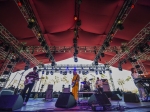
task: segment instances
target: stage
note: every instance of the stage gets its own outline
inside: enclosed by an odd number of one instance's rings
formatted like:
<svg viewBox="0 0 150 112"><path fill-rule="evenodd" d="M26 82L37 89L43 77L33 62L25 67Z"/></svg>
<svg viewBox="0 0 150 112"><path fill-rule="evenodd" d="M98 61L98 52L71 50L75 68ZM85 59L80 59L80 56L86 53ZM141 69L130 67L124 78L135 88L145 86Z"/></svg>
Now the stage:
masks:
<svg viewBox="0 0 150 112"><path fill-rule="evenodd" d="M47 101L44 101L43 98L34 99L30 98L26 106L24 106L20 109L14 111L14 112L25 111L43 112L56 111L63 111L67 112L72 111L91 111L93 110L89 107L85 105L84 106L82 105L81 107L82 102L85 102L89 99L80 99L81 104L76 106L76 107L65 109L67 108L59 108L55 107L55 104L57 100L57 98L54 98L51 102ZM142 112L140 111L146 112L150 112L149 109L150 111L150 102L146 102L134 103L127 103L123 101L119 101L121 107L125 107L125 111L128 112ZM117 107L118 105L118 101L111 101L112 109ZM118 110L112 110L115 111L120 111Z"/></svg>

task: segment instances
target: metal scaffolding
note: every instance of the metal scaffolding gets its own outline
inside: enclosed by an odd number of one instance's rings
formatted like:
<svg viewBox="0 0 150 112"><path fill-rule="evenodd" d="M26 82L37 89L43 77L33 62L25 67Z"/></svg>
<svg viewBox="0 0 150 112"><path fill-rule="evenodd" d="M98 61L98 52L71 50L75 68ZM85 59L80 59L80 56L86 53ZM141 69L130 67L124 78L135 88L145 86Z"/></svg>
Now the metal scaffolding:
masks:
<svg viewBox="0 0 150 112"><path fill-rule="evenodd" d="M107 64L112 65L116 63L118 60L119 62L119 58L120 59L124 56L131 52L134 48L144 40L149 33L150 31L150 22L135 36L135 37L129 42L125 45L128 46L128 50L130 51L126 52L128 51L124 52L121 52L115 55Z"/></svg>
<svg viewBox="0 0 150 112"><path fill-rule="evenodd" d="M30 1L28 0L22 0L20 1L22 5L23 6L18 6L18 0L14 0L20 11L27 22L29 25L29 20L33 19L34 23L34 27L30 29L33 31L33 32L35 36L38 40L40 42L41 40L41 44L43 41L44 45L43 47L45 50L47 54L48 52L49 57L52 63L53 61L55 64L55 60L50 49L49 48L47 43L45 39L43 33L42 35L42 30L41 30L35 15L34 14L34 13L30 4Z"/></svg>
<svg viewBox="0 0 150 112"><path fill-rule="evenodd" d="M2 39L3 37L3 40L6 40L4 41L8 43L17 50L20 54L31 62L36 66L41 63L31 54L31 53L24 50L22 50L24 45L17 40L2 24L0 24L0 34Z"/></svg>

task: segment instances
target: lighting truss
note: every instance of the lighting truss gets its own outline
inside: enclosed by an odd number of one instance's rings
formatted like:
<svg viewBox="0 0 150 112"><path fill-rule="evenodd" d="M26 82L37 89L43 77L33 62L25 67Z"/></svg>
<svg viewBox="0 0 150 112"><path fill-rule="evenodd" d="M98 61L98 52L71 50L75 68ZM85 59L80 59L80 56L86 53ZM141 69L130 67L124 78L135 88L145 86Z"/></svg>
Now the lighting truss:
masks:
<svg viewBox="0 0 150 112"><path fill-rule="evenodd" d="M143 41L150 32L150 22L134 37L130 42L129 42L125 45L128 46L129 52L121 52L115 55L107 64L112 65L114 64L120 59L124 56L129 53L139 44Z"/></svg>
<svg viewBox="0 0 150 112"><path fill-rule="evenodd" d="M74 47L70 46L49 46L49 48L53 53L55 50L55 53L67 53L74 52ZM80 53L94 53L96 50L97 52L100 47L101 49L101 46L78 46L77 48ZM39 46L27 46L27 50L31 52L41 52L45 53L46 52L44 48L43 50L43 47ZM111 46L107 48L106 48L105 52L115 52L116 51L121 52L122 50L120 46L114 46L116 47Z"/></svg>
<svg viewBox="0 0 150 112"><path fill-rule="evenodd" d="M101 71L106 71L110 69L110 66L108 65L99 64L99 65L85 64L59 64L61 65L57 64L56 66L46 65L39 65L39 69L44 70L54 70L58 71L65 70L87 70L91 71L89 70L96 71L94 70Z"/></svg>
<svg viewBox="0 0 150 112"><path fill-rule="evenodd" d="M28 0L20 0L22 1L19 0L21 2L22 4L22 6L18 6L18 0L17 0L14 0L16 4L21 12L23 16L27 22L28 24L28 19L34 18L35 24L36 24L32 29L33 33L34 33L36 38L39 40L39 32L40 34L40 38L45 42L45 46L49 46L48 45L45 39L43 34L41 32L43 31L41 30L35 15L34 14L32 8L30 4L30 1ZM52 54L50 49L48 48L46 51L46 53L50 54L49 55L49 57L52 63L53 61L55 64L55 60Z"/></svg>
<svg viewBox="0 0 150 112"><path fill-rule="evenodd" d="M4 40L12 46L13 46L15 50L19 52L20 54L31 62L36 66L41 63L29 52L25 51L21 51L21 49L23 45L23 44L18 41L2 24L0 24L0 34L3 39Z"/></svg>
<svg viewBox="0 0 150 112"><path fill-rule="evenodd" d="M135 68L136 65L140 65L140 68L136 69L138 71L143 71L144 76L145 75L149 75L148 74L141 60L150 60L150 56L148 56L146 55L150 53L150 47L149 49L145 49L145 52L143 53L138 54L138 56L133 56L138 59L137 62L133 62L131 63L134 68Z"/></svg>
<svg viewBox="0 0 150 112"><path fill-rule="evenodd" d="M112 32L114 36L116 34L118 30L117 27L118 21L122 20L120 21L123 23L129 14L132 9L130 5L133 3L135 4L137 0L125 0L124 4L122 8L117 17L117 18L112 26L112 27L107 36L103 43L103 46L106 47L105 44L105 42L109 42L111 38L112 39L113 38L112 34ZM103 54L104 50L105 49L100 48L98 51L97 55L95 57L94 62L97 62L98 58L98 56L99 58L102 52Z"/></svg>

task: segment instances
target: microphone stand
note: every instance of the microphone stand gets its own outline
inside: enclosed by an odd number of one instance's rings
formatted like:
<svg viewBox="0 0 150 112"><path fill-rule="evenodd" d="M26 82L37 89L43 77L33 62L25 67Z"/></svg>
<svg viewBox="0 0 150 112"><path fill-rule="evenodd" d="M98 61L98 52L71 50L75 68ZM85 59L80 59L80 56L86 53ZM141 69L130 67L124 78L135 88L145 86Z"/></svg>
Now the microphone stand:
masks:
<svg viewBox="0 0 150 112"><path fill-rule="evenodd" d="M16 89L15 90L14 94L16 95L18 92L18 88L23 75L24 74L26 70L22 72L21 75L21 76Z"/></svg>

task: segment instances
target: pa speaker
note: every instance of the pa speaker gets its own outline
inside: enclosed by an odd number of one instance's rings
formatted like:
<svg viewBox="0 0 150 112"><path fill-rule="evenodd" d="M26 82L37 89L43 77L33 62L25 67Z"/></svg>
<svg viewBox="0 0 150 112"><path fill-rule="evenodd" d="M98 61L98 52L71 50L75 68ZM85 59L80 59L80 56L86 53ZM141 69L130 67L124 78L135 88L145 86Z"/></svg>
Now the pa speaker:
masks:
<svg viewBox="0 0 150 112"><path fill-rule="evenodd" d="M138 98L137 94L133 93L124 93L124 102L126 102L139 103L140 102L139 97Z"/></svg>
<svg viewBox="0 0 150 112"><path fill-rule="evenodd" d="M12 111L18 109L20 109L21 108L23 104L23 100L22 96L18 95L3 95L1 96L0 97L0 111Z"/></svg>
<svg viewBox="0 0 150 112"><path fill-rule="evenodd" d="M109 100L105 94L103 93L101 94L93 94L88 101L88 104L93 105L91 104L97 103L101 105L111 105L110 101Z"/></svg>
<svg viewBox="0 0 150 112"><path fill-rule="evenodd" d="M62 108L70 108L75 106L76 105L76 101L74 97L71 93L61 93L58 98L55 104L55 107Z"/></svg>
<svg viewBox="0 0 150 112"><path fill-rule="evenodd" d="M1 90L0 95L13 95L14 93L14 91L7 89L2 89L2 92Z"/></svg>

